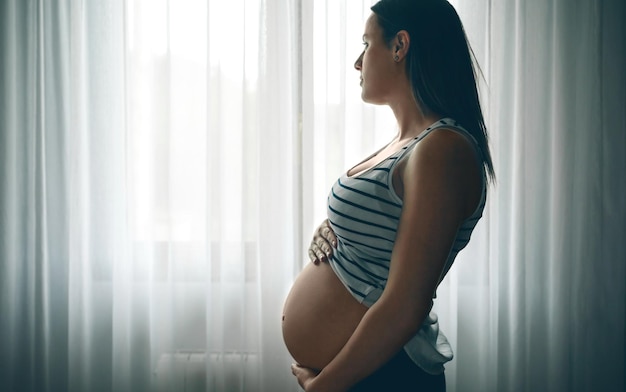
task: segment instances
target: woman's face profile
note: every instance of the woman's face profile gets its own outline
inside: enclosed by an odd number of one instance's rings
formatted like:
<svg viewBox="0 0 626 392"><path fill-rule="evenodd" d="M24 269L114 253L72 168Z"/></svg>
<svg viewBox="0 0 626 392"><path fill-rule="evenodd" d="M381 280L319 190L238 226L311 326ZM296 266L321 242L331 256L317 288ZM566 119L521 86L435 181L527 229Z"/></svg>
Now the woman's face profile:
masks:
<svg viewBox="0 0 626 392"><path fill-rule="evenodd" d="M391 77L396 69L393 51L384 40L382 30L378 22L376 14L372 13L366 21L363 36L363 42L364 48L361 54L357 59L353 67L361 73L362 100L369 103L380 104L386 103L386 99L389 93L392 89Z"/></svg>

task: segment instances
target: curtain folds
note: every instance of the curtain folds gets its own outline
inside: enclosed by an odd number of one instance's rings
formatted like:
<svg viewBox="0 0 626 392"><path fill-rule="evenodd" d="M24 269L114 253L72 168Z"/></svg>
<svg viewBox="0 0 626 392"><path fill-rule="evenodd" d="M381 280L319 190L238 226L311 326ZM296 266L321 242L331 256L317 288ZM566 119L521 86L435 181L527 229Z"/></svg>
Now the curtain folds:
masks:
<svg viewBox="0 0 626 392"><path fill-rule="evenodd" d="M361 103L358 72L351 67L359 54L363 28L371 1L143 0L109 1L55 0L0 1L0 389L10 391L298 391L279 329L282 303L296 274L303 266L311 233L324 217L327 192L337 176L393 137L396 128L389 110ZM626 197L626 79L626 4L618 0L586 1L454 0L484 76L480 89L498 179L490 189L485 217L439 289L434 309L456 355L446 368L448 391L581 391L626 389Z"/></svg>
<svg viewBox="0 0 626 392"><path fill-rule="evenodd" d="M2 87L1 124L1 263L0 384L3 390L35 391L214 390L296 390L289 368L291 361L282 343L280 328L281 305L300 262L301 247L297 233L299 172L294 151L298 141L298 112L297 3L287 1L264 3L256 1L166 1L87 2L73 1L2 1L1 76Z"/></svg>
<svg viewBox="0 0 626 392"><path fill-rule="evenodd" d="M497 264L497 285L490 295L499 299L497 319L498 377L488 386L493 389L552 390L620 390L624 389L624 322L626 259L624 248L610 244L621 243L626 231L624 198L625 182L617 179L626 166L624 158L626 144L624 111L614 109L626 103L626 84L617 70L626 66L624 19L626 10L622 2L572 2L555 1L533 4L521 2L491 2L490 83L492 90L489 109L500 179L489 211L499 231L490 236L490 251Z"/></svg>

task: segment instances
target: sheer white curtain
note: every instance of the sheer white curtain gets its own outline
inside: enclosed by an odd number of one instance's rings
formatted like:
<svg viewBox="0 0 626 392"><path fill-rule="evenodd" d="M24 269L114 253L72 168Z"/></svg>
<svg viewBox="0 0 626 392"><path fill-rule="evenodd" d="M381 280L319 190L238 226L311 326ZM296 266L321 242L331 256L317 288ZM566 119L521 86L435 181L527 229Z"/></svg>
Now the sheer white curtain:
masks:
<svg viewBox="0 0 626 392"><path fill-rule="evenodd" d="M626 67L626 5L620 1L561 1L535 2L513 1L456 1L485 72L488 86L484 96L499 179L490 197L489 211L479 241L460 259L455 272L453 311L456 316L456 385L459 390L625 390L626 249L623 240L626 236L626 181L622 180L626 164L626 85L622 72Z"/></svg>
<svg viewBox="0 0 626 392"><path fill-rule="evenodd" d="M393 119L386 109L362 104L354 62L360 51L363 24L373 1L232 1L27 1L9 0L0 3L0 388L12 391L157 390L278 391L297 390L280 334L281 303L302 263L311 232L323 217L327 192L337 175L395 135ZM481 88L498 178L490 193L486 215L440 288L435 310L457 356L446 368L449 391L624 390L626 289L626 126L625 39L626 5L619 1L525 1L454 0L487 81Z"/></svg>
<svg viewBox="0 0 626 392"><path fill-rule="evenodd" d="M0 6L2 103L0 110L1 204L0 389L15 391L129 391L154 390L269 391L297 389L289 371L290 359L281 341L280 324L282 302L301 259L299 228L298 115L298 7L294 1L225 0L221 1L19 1L4 1Z"/></svg>
<svg viewBox="0 0 626 392"><path fill-rule="evenodd" d="M626 4L622 1L554 1L532 3L517 1L510 4L492 1L490 23L489 79L493 90L489 107L500 172L500 184L493 200L489 242L491 292L492 338L498 354L493 364L498 376L486 385L502 388L513 386L521 390L625 390L626 246L626 182L623 177L626 166L626 84L623 73L626 68Z"/></svg>

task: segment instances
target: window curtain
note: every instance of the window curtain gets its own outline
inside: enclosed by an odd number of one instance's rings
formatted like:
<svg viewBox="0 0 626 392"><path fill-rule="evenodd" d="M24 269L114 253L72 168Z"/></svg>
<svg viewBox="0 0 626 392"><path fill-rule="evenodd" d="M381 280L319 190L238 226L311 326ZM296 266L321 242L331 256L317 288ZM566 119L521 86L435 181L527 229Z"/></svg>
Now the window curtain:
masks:
<svg viewBox="0 0 626 392"><path fill-rule="evenodd" d="M626 165L626 81L622 72L626 67L626 4L621 1L456 1L487 82L482 90L498 179L490 194L488 212L471 248L459 259L448 288L449 310L458 318L446 317L444 322L452 321L457 355L452 383L459 391L560 391L625 390L626 246L626 182L623 175Z"/></svg>
<svg viewBox="0 0 626 392"><path fill-rule="evenodd" d="M395 126L389 110L361 103L358 73L351 67L360 52L361 33L372 1L77 1L8 0L0 3L0 368L0 388L11 391L123 391L130 390L297 391L280 334L280 309L293 279L302 266L312 230L324 218L326 194L335 177L394 136ZM434 308L456 354L446 367L449 391L580 391L625 389L626 239L626 85L622 70L626 69L626 5L619 1L525 1L454 0L482 70L481 96L490 133L498 181L490 190L486 215L440 288Z"/></svg>
<svg viewBox="0 0 626 392"><path fill-rule="evenodd" d="M283 345L280 328L282 302L303 257L299 232L298 111L298 7L294 1L225 0L221 1L18 1L3 1L0 6L2 104L0 108L1 215L0 389L11 391L168 391L199 390L222 391L273 391L297 389L289 370L291 360Z"/></svg>

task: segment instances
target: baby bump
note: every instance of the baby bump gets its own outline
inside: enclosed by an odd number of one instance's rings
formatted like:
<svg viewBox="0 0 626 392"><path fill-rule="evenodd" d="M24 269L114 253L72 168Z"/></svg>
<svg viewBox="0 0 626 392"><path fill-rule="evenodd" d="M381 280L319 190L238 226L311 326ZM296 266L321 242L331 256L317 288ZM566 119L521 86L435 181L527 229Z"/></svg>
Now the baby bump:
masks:
<svg viewBox="0 0 626 392"><path fill-rule="evenodd" d="M350 337L367 309L364 305L358 303L339 280L328 263L321 263L317 265L309 263L300 273L294 283L284 305L282 330L284 341L291 355L299 364L316 369L322 369L338 353Z"/></svg>

